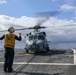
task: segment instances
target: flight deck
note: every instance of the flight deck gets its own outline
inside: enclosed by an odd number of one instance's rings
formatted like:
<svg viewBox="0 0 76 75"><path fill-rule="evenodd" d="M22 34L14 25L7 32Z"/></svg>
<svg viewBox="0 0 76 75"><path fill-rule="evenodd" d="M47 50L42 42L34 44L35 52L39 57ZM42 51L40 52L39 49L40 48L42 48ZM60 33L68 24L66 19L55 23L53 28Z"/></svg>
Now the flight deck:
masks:
<svg viewBox="0 0 76 75"><path fill-rule="evenodd" d="M13 66L14 71L11 73L5 73L3 70L4 58L3 54L4 56L4 51L1 51L0 54L0 75L76 75L76 67L75 58L75 54L73 50L69 49L70 50L52 50L46 53L44 52L33 54L28 54L24 52L26 51L22 50L15 50L15 54Z"/></svg>

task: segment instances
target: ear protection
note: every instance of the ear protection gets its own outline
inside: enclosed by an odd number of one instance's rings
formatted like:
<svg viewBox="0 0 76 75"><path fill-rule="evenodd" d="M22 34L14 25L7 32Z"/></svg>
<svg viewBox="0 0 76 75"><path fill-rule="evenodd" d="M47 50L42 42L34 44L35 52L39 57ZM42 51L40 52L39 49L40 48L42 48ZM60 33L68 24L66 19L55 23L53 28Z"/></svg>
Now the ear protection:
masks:
<svg viewBox="0 0 76 75"><path fill-rule="evenodd" d="M9 32L14 33L15 31L16 30L12 27L11 26L8 30Z"/></svg>

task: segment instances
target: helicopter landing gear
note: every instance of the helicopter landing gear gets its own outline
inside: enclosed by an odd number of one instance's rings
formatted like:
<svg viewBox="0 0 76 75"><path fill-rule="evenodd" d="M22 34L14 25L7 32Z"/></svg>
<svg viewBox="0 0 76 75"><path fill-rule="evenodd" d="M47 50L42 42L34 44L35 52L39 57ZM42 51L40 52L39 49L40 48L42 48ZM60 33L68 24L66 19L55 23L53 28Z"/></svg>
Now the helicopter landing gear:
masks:
<svg viewBox="0 0 76 75"><path fill-rule="evenodd" d="M29 53L28 49L27 51L26 49L26 53Z"/></svg>
<svg viewBox="0 0 76 75"><path fill-rule="evenodd" d="M49 52L49 47L48 48L47 46L46 51Z"/></svg>
<svg viewBox="0 0 76 75"><path fill-rule="evenodd" d="M25 53L29 53L29 52L25 47Z"/></svg>

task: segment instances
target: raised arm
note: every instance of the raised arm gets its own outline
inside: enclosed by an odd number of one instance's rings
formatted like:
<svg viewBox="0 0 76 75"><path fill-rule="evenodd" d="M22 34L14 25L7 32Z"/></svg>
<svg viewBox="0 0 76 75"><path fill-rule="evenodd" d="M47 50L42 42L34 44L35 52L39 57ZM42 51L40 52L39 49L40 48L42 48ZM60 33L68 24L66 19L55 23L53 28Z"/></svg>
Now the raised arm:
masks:
<svg viewBox="0 0 76 75"><path fill-rule="evenodd" d="M15 35L15 39L19 41L21 41L22 40L21 33L19 33L19 37Z"/></svg>

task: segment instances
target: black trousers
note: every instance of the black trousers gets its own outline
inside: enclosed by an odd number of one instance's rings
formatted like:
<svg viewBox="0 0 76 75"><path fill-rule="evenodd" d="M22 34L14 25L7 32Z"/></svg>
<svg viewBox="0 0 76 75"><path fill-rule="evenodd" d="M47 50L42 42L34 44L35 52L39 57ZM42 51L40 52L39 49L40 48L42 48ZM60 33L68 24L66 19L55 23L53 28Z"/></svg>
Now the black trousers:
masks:
<svg viewBox="0 0 76 75"><path fill-rule="evenodd" d="M14 49L13 48L5 47L5 53L4 58L5 56L4 66L4 70L8 70L8 71L12 70L13 61L14 57Z"/></svg>

